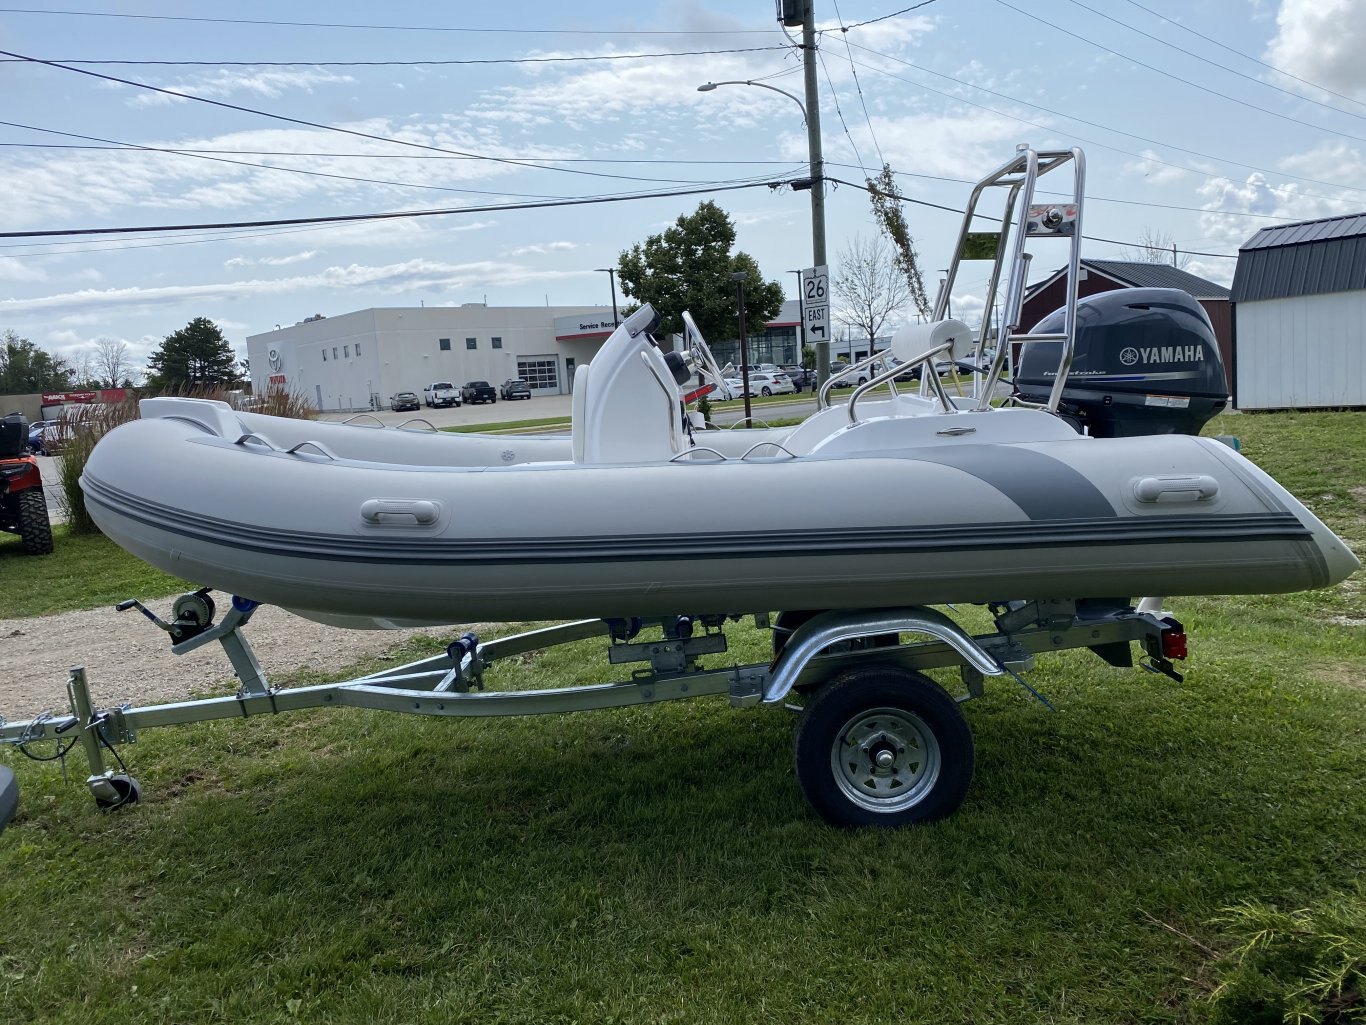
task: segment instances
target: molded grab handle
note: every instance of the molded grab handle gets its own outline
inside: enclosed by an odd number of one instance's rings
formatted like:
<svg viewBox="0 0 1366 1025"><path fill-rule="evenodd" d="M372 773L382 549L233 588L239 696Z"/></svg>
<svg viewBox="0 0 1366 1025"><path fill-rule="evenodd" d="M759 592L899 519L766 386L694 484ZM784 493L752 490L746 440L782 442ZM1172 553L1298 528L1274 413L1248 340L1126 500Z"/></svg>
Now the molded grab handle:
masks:
<svg viewBox="0 0 1366 1025"><path fill-rule="evenodd" d="M370 499L361 505L360 512L362 519L371 524L389 524L399 517L411 518L416 525L431 525L439 519L440 507L436 502L424 500Z"/></svg>
<svg viewBox="0 0 1366 1025"><path fill-rule="evenodd" d="M1182 502L1205 501L1213 498L1218 494L1219 484L1212 476L1200 474L1138 478L1134 483L1133 490L1136 499L1143 503L1155 503L1163 501Z"/></svg>

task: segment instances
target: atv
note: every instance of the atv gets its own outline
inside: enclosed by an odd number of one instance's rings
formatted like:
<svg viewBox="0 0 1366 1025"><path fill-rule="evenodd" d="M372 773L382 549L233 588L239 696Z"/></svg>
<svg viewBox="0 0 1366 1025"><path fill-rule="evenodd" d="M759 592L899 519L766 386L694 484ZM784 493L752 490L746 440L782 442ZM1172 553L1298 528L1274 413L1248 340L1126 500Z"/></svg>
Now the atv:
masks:
<svg viewBox="0 0 1366 1025"><path fill-rule="evenodd" d="M52 534L39 466L36 458L27 453L28 441L28 425L19 413L0 418L0 530L19 534L25 551L34 555L50 554L53 550Z"/></svg>

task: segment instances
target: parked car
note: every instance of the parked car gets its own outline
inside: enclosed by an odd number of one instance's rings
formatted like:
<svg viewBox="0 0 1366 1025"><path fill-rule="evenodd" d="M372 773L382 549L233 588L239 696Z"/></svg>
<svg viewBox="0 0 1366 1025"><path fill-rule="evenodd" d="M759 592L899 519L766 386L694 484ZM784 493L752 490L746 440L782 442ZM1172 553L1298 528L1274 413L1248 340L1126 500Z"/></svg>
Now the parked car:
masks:
<svg viewBox="0 0 1366 1025"><path fill-rule="evenodd" d="M467 403L485 402L496 403L498 396L496 389L486 381L480 380L473 380L463 385L460 392L460 400Z"/></svg>
<svg viewBox="0 0 1366 1025"><path fill-rule="evenodd" d="M750 397L795 393L795 388L785 373L761 373L752 371L749 375L749 393ZM744 392L743 378L739 376L725 378L727 383L736 396L742 396Z"/></svg>
<svg viewBox="0 0 1366 1025"><path fill-rule="evenodd" d="M531 399L531 389L525 380L515 378L504 381L500 388L500 397L506 400Z"/></svg>
<svg viewBox="0 0 1366 1025"><path fill-rule="evenodd" d="M30 452L43 455L48 455L45 444L45 430L56 423L56 421L41 420L30 423L28 427L27 446Z"/></svg>
<svg viewBox="0 0 1366 1025"><path fill-rule="evenodd" d="M804 390L815 386L815 372L797 365L785 365L781 369L791 380L796 392L800 393Z"/></svg>
<svg viewBox="0 0 1366 1025"><path fill-rule="evenodd" d="M832 364L830 376L834 383L832 387L837 388L852 387L863 384L869 379L868 373L865 369L856 374L852 373L850 365L846 364Z"/></svg>
<svg viewBox="0 0 1366 1025"><path fill-rule="evenodd" d="M390 407L392 411L397 412L408 410L420 410L421 404L417 394L411 391L401 391L392 396L390 400Z"/></svg>
<svg viewBox="0 0 1366 1025"><path fill-rule="evenodd" d="M423 402L430 408L447 407L451 406L459 407L462 401L461 394L451 382L435 382L425 387L423 393Z"/></svg>

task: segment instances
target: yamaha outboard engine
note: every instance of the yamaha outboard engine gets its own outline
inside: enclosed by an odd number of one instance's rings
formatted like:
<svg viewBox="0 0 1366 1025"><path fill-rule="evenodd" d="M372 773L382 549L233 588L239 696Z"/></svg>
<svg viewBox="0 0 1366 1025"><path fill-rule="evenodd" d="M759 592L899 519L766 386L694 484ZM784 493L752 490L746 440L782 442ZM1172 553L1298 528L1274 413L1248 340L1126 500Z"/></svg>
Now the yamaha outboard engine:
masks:
<svg viewBox="0 0 1366 1025"><path fill-rule="evenodd" d="M1215 335L1204 309L1186 292L1176 289L1145 288L1112 290L1081 299L1077 306L1074 356L1058 410L1094 437L1116 437L1161 434L1198 434L1206 422L1224 408L1228 400L1227 382ZM1014 383L1016 394L1029 402L1046 402L1056 377L1061 351L1061 342L1029 342L1024 345ZM1066 310L1059 309L1039 322L1032 334L1062 333Z"/></svg>

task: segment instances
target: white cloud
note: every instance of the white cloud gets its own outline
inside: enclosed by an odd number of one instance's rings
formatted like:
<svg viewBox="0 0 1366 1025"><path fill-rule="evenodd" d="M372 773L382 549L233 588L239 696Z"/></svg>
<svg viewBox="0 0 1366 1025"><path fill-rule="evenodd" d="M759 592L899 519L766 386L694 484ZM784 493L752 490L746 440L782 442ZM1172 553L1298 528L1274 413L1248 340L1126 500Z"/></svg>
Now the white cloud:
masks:
<svg viewBox="0 0 1366 1025"><path fill-rule="evenodd" d="M482 261L460 265L425 259L414 259L400 263L378 266L357 265L333 266L314 274L283 278L154 287L135 286L102 290L86 289L38 298L0 300L0 319L13 314L30 314L56 310L112 310L124 308L151 308L190 302L223 302L260 296L287 295L310 289L338 289L353 293L366 289L375 294L394 294L431 289L453 289L515 285L536 281L575 277L576 271L534 271L517 264Z"/></svg>
<svg viewBox="0 0 1366 1025"><path fill-rule="evenodd" d="M274 99L288 91L300 89L310 92L317 86L354 83L355 79L351 75L340 74L318 68L300 69L275 68L254 70L250 69L222 68L208 74L185 80L167 83L149 83L177 92L213 99L221 99L244 94L253 98ZM135 106L154 106L191 102L161 93L140 91L129 101Z"/></svg>
<svg viewBox="0 0 1366 1025"><path fill-rule="evenodd" d="M48 280L47 273L40 267L24 262L21 258L5 257L0 257L0 281L23 282L39 282Z"/></svg>
<svg viewBox="0 0 1366 1025"><path fill-rule="evenodd" d="M1236 249L1262 227L1288 220L1310 220L1359 212L1366 200L1361 191L1332 191L1329 186L1305 186L1299 183L1277 182L1259 171L1238 182L1224 177L1209 178L1196 190L1203 200L1199 231L1215 242L1214 248ZM1338 180L1362 180L1366 175L1366 162L1357 151L1343 144L1331 143L1281 160L1281 166L1288 170L1331 176ZM1238 216L1254 213L1260 217Z"/></svg>
<svg viewBox="0 0 1366 1025"><path fill-rule="evenodd" d="M518 256L531 254L544 255L554 252L571 250L577 248L577 244L569 241L553 241L555 242L534 244L518 247L508 251L507 256Z"/></svg>
<svg viewBox="0 0 1366 1025"><path fill-rule="evenodd" d="M971 112L940 114L919 114L896 118L873 117L873 127L883 155L896 170L964 179L975 182L985 169L1000 165L1002 153L1011 153L1020 133L1019 123L1008 117L975 110ZM871 142L864 133L857 141L866 158L872 153Z"/></svg>
<svg viewBox="0 0 1366 1025"><path fill-rule="evenodd" d="M1360 57L1366 46L1366 6L1358 0L1283 0L1277 16L1277 33L1268 46L1265 56L1268 62L1288 73L1334 90L1366 97L1366 64Z"/></svg>
<svg viewBox="0 0 1366 1025"><path fill-rule="evenodd" d="M317 250L308 250L303 252L277 257L266 256L257 258L234 257L224 262L224 267L228 269L260 265L261 266L285 266L306 261L317 255Z"/></svg>

